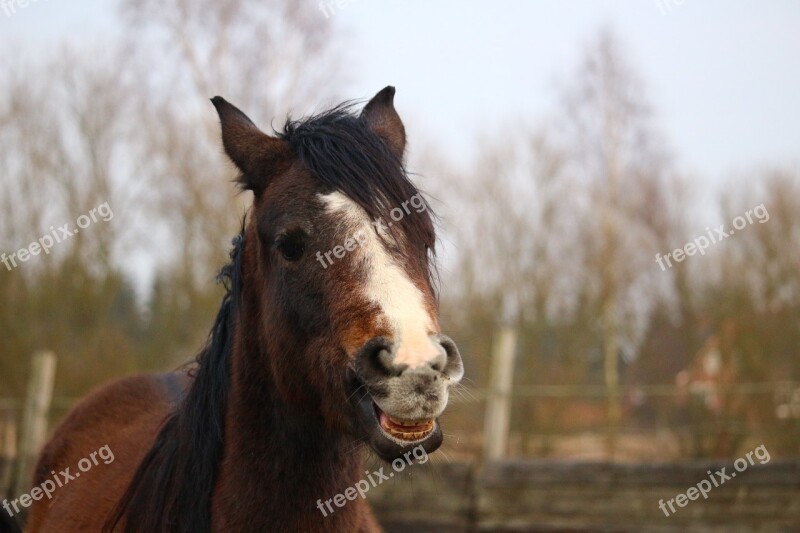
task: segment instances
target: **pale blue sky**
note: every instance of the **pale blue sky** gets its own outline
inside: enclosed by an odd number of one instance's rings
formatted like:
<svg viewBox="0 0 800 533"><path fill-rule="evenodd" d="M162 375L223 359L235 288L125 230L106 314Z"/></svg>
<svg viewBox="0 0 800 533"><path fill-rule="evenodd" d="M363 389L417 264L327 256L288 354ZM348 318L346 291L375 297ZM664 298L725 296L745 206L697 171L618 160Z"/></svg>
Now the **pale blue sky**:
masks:
<svg viewBox="0 0 800 533"><path fill-rule="evenodd" d="M458 148L467 148L482 129L489 130L498 117L537 117L549 113L557 101L557 86L574 72L581 54L599 27L610 26L619 34L635 67L639 70L663 130L686 170L716 182L734 173L765 163L800 161L800 3L796 0L687 0L664 15L655 0L633 1L564 0L545 2L435 2L416 3L360 0L337 13L336 18L348 18L365 43L354 51L362 66L355 93L366 93L389 80L398 86L398 105L422 116L426 127Z"/></svg>
<svg viewBox="0 0 800 533"><path fill-rule="evenodd" d="M397 106L407 119L412 139L441 141L449 157L466 161L480 132L495 133L498 121L518 116L534 119L548 113L556 103L556 82L568 79L589 39L603 26L613 27L621 38L635 67L640 71L660 125L684 169L714 183L766 163L797 163L800 159L800 2L796 0L686 0L666 14L659 9L657 0L460 1L352 0L328 19L320 12L320 24L341 24L348 34L349 97L367 97L390 82L398 87ZM65 37L77 43L84 39L113 38L115 31L114 2L107 0L37 0L10 17L0 10L0 44L6 55L19 50L29 57L55 46Z"/></svg>

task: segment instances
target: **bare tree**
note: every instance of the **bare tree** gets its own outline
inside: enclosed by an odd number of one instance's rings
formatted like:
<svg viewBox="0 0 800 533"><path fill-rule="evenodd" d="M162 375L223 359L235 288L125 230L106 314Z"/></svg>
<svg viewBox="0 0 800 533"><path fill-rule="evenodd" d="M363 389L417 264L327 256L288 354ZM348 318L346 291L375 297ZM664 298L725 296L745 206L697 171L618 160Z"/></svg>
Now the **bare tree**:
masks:
<svg viewBox="0 0 800 533"><path fill-rule="evenodd" d="M207 286L224 258L230 237L235 233L249 196L237 194L233 183L234 171L221 155L218 126L207 99L219 93L267 126L290 111L319 102L321 93L334 99L340 79L338 65L343 52L334 48L336 33L311 4L281 0L261 2L218 2L207 0L125 1L121 11L127 23L127 49L140 66L142 91L139 100L137 155L139 179L148 185L150 216L146 222L155 238L152 250L169 270L174 270L186 311L195 307L196 299L208 293ZM168 224L154 232L151 225L160 219Z"/></svg>
<svg viewBox="0 0 800 533"><path fill-rule="evenodd" d="M40 61L15 61L11 55L0 59L5 98L0 101L0 139L8 149L0 152L0 242L3 251L15 251L106 201L113 210L113 222L97 224L53 248L50 254L0 275L0 290L7 304L0 314L0 324L10 332L2 350L3 366L10 359L22 361L35 348L48 347L62 356L57 386L61 392L80 391L112 375L135 370L156 345L163 349L145 363L164 367L201 345L218 302L219 290L213 283L213 274L225 260L226 249L244 211L246 197L235 192L234 173L222 156L216 115L207 98L222 94L268 126L271 119L320 101L320 93L336 99L341 51L334 48L335 29L310 5L289 1L247 2L180 1L123 3L122 14L129 25L122 46L110 43L53 53ZM164 320L155 328L162 337L151 345L153 329L142 332L135 294L125 274L133 273L132 259L156 255L161 264L153 314ZM20 384L26 364L9 365L19 372L9 380Z"/></svg>
<svg viewBox="0 0 800 533"><path fill-rule="evenodd" d="M665 227L673 227L681 212L675 213L675 189L669 183L677 179L651 119L641 83L625 60L616 37L606 29L589 45L575 80L564 92L564 120L560 122L564 152L569 153L568 175L582 199L576 212L585 286L589 289L589 304L598 315L597 331L602 344L605 382L609 392L608 413L609 420L608 451L613 455L621 416L619 360L621 356L634 357L648 325L650 315L661 294L666 293L671 284L654 262L654 244L659 242Z"/></svg>

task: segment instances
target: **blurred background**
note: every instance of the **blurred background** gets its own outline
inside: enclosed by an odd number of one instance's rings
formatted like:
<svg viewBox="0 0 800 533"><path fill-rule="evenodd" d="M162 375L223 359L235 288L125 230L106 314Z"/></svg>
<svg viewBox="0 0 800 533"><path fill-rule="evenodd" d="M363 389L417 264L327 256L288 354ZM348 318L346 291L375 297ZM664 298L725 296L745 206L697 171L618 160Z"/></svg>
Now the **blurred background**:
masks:
<svg viewBox="0 0 800 533"><path fill-rule="evenodd" d="M483 530L500 530L524 514L536 522L578 527L566 517L583 513L582 499L612 497L582 525L613 511L677 526L679 517L664 518L656 504L704 478L707 464L725 464L762 444L770 451L775 476L683 513L709 526L737 519L736 527L799 531L800 371L800 4L793 0L684 0L523 2L338 0L127 0L109 1L0 1L0 204L0 332L0 451L9 460L25 453L24 408L36 378L31 355L46 350L55 354L49 428L88 390L120 375L173 369L192 358L206 338L223 292L214 282L250 198L236 191L220 143L217 116L207 99L218 94L245 110L264 130L348 99L364 99L391 83L409 135L408 167L439 215L442 324L459 344L468 374L443 420L446 434L438 490L454 475L479 496L453 505L454 532L483 521ZM515 465L516 482L484 495L509 477L480 469L490 462ZM399 484L377 500L379 511L412 499ZM45 254L7 258L48 235L55 241ZM574 506L557 510L558 479L571 484ZM701 465L677 475L647 465ZM0 492L13 478L12 467L0 469ZM82 222L81 231L67 238L57 228ZM664 482L637 501L647 479ZM752 496L766 485L778 488L768 496ZM602 478L591 494L578 491Z"/></svg>

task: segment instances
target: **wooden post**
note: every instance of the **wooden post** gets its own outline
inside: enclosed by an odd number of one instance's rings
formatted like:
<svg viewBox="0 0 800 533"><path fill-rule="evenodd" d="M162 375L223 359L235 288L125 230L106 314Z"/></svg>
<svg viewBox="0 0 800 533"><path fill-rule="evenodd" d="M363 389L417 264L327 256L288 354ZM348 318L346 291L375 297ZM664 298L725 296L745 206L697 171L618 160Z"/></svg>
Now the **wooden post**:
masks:
<svg viewBox="0 0 800 533"><path fill-rule="evenodd" d="M493 345L490 379L490 391L487 402L484 425L484 460L491 460L501 459L507 452L509 436L511 409L511 395L514 361L516 350L516 331L510 327L504 325L498 332Z"/></svg>
<svg viewBox="0 0 800 533"><path fill-rule="evenodd" d="M0 497L8 497L11 490L12 475L14 471L14 460L17 455L17 427L13 409L9 408L8 410L4 410L5 414L3 417L0 435L0 472L2 472L2 476L0 476Z"/></svg>
<svg viewBox="0 0 800 533"><path fill-rule="evenodd" d="M604 361L604 376L607 389L607 424L606 449L608 457L613 460L616 455L621 417L621 402L619 378L619 347L618 330L616 320L616 311L612 300L608 300L604 314L604 337L603 341Z"/></svg>
<svg viewBox="0 0 800 533"><path fill-rule="evenodd" d="M2 464L0 482L0 496L8 496L11 489L14 459L16 458L16 440L17 436L16 429L16 418L13 416L14 410L8 410L4 417L2 429L0 433L0 464Z"/></svg>
<svg viewBox="0 0 800 533"><path fill-rule="evenodd" d="M14 493L26 492L32 479L32 471L39 452L45 441L56 366L56 355L49 351L41 351L35 353L32 358L30 375L24 405L17 465L14 481Z"/></svg>

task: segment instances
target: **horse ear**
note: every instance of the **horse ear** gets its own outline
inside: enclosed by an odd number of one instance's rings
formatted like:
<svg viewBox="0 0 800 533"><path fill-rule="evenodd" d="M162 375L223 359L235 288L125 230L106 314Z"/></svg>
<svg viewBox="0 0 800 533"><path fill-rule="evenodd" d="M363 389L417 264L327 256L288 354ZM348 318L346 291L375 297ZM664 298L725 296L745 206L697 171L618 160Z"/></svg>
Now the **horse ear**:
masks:
<svg viewBox="0 0 800 533"><path fill-rule="evenodd" d="M288 166L290 149L285 141L268 135L261 131L243 112L220 96L210 99L217 110L221 124L223 146L227 155L242 173L238 181L246 189L252 190L259 195L269 184L273 176Z"/></svg>
<svg viewBox="0 0 800 533"><path fill-rule="evenodd" d="M387 86L373 97L366 105L362 112L361 116L371 130L385 141L393 153L399 158L403 158L406 142L406 137L404 125L393 105L395 90L394 86Z"/></svg>

